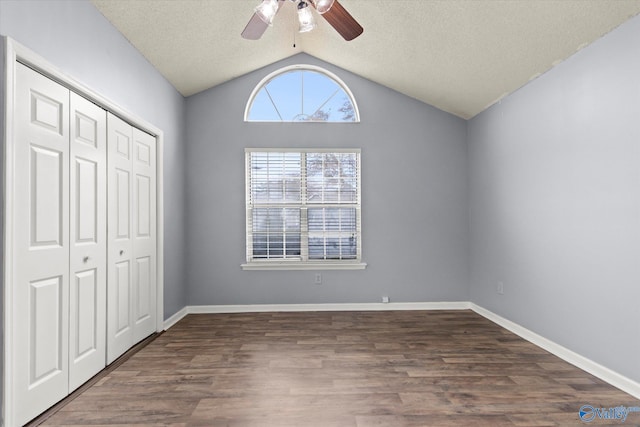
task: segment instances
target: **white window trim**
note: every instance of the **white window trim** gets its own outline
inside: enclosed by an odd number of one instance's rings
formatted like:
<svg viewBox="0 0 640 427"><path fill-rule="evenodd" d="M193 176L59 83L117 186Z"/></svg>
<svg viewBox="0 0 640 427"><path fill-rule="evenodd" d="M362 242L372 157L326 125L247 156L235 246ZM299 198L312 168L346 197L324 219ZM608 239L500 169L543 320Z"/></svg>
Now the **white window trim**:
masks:
<svg viewBox="0 0 640 427"><path fill-rule="evenodd" d="M364 262L356 262L348 261L337 263L339 262L313 261L287 261L252 261L252 262L241 264L242 270L293 270L291 271L300 270L362 270L366 268L367 264Z"/></svg>
<svg viewBox="0 0 640 427"><path fill-rule="evenodd" d="M313 71L325 75L336 82L347 95L353 106L355 117L354 121L348 122L325 122L321 121L307 122L297 122L293 121L284 123L320 123L343 124L351 124L360 122L360 113L355 98L353 94L346 84L335 74L323 68L308 64L296 64L279 69L269 74L260 81L255 87L251 93L245 108L244 117L244 122L259 123L282 123L278 121L258 120L249 120L249 114L254 100L260 90L272 80L285 73L298 70L303 71Z"/></svg>
<svg viewBox="0 0 640 427"><path fill-rule="evenodd" d="M367 264L362 261L362 231L360 227L359 233L358 250L360 258L353 260L336 261L334 260L286 260L281 259L273 260L251 260L240 265L243 270L361 270L366 268ZM342 149L338 148L332 149L276 148L245 148L245 160L247 163L247 154L253 152L282 152L305 153L357 153L361 155L361 149ZM358 166L359 174L357 193L359 198L358 203L361 211L361 184L362 178L360 165ZM247 197L248 186L250 177L246 162L245 164L245 197ZM248 238L248 224L245 224L245 238ZM248 205L245 210L248 212Z"/></svg>

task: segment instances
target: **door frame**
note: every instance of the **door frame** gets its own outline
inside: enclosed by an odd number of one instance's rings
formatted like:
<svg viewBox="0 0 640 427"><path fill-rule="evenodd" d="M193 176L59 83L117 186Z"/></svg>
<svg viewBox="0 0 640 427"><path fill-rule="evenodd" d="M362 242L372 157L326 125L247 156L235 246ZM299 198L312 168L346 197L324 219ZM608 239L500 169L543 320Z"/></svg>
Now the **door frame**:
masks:
<svg viewBox="0 0 640 427"><path fill-rule="evenodd" d="M24 64L82 96L134 126L154 136L156 140L156 180L157 221L156 226L157 237L156 292L156 332L164 331L164 312L163 308L164 294L164 232L163 185L163 131L150 123L124 109L73 78L47 61L42 57L9 37L4 37L4 107L4 125L2 165L3 170L3 191L4 201L3 214L4 218L3 225L3 302L2 310L4 335L3 346L3 392L2 413L5 426L14 425L13 377L12 373L13 357L10 351L13 347L13 285L15 259L13 254L14 238L13 200L15 191L14 172L14 115L16 62Z"/></svg>

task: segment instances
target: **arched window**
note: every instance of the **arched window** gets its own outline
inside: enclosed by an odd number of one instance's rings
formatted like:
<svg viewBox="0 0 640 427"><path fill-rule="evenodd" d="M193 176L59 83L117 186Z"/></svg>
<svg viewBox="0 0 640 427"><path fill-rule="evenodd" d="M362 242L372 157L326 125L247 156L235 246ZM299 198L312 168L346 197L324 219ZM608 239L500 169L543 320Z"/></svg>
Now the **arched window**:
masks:
<svg viewBox="0 0 640 427"><path fill-rule="evenodd" d="M250 97L245 110L245 121L292 122L359 122L359 114L355 100L349 89L337 76L322 68L310 65L295 65L280 69L264 78L253 91Z"/></svg>

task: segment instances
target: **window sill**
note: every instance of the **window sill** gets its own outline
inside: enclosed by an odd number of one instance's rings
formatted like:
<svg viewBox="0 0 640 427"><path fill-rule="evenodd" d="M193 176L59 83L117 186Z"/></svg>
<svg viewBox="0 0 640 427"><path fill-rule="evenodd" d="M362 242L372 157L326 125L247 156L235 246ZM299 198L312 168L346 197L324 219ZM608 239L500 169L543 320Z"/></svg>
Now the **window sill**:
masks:
<svg viewBox="0 0 640 427"><path fill-rule="evenodd" d="M240 265L243 270L362 270L366 268L367 264L363 262L251 262Z"/></svg>

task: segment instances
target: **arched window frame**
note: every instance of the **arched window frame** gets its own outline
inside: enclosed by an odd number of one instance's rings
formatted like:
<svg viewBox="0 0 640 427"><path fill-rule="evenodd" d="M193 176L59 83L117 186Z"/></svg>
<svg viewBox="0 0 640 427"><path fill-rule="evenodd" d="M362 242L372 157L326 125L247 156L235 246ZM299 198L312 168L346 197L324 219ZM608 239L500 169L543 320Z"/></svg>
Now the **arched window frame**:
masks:
<svg viewBox="0 0 640 427"><path fill-rule="evenodd" d="M298 121L284 121L250 120L249 115L251 108L256 97L263 87L270 83L273 80L284 74L294 71L310 71L319 73L334 81L345 92L353 106L354 112L354 120L349 122L326 121L303 121L299 123L359 123L360 119L359 110L355 98L347 85L335 74L323 68L308 64L298 64L287 66L277 70L269 74L260 81L255 87L251 93L245 108L244 119L245 122L289 123L298 123Z"/></svg>

